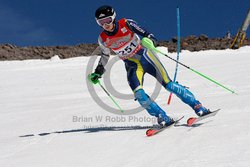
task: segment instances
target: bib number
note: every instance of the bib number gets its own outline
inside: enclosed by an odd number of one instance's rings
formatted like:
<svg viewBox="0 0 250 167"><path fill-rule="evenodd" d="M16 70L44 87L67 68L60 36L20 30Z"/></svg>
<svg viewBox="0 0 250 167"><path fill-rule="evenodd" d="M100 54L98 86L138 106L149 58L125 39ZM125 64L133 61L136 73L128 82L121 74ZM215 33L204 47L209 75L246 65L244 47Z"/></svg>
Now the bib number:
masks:
<svg viewBox="0 0 250 167"><path fill-rule="evenodd" d="M124 48L124 49L119 51L118 54L119 55L128 55L132 53L135 49L137 46L137 45L132 42L131 43Z"/></svg>

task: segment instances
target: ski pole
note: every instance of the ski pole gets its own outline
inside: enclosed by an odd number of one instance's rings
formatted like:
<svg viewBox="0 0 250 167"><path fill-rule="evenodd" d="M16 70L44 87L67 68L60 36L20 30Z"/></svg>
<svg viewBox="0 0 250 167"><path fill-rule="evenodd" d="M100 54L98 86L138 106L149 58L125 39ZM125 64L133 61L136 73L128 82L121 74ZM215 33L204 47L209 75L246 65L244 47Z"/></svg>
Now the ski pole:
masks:
<svg viewBox="0 0 250 167"><path fill-rule="evenodd" d="M180 46L180 11L178 5L177 7L177 11L176 9L177 15L177 61L179 62ZM174 80L172 81L176 82L177 75L178 69L178 63L176 63L175 73L174 76ZM172 91L169 96L167 104L170 105L170 104L172 97Z"/></svg>
<svg viewBox="0 0 250 167"><path fill-rule="evenodd" d="M108 94L108 92L103 86L98 79L98 82L97 82L107 95L109 96L112 101L118 108L122 113L124 113L124 109L123 111L119 105L110 94L109 92Z"/></svg>
<svg viewBox="0 0 250 167"><path fill-rule="evenodd" d="M199 72L184 64L174 59L166 54L162 52L156 48L155 47L152 41L148 38L144 37L142 40L142 45L147 48L155 51L163 55L179 64L185 67L195 73L203 77L212 82L234 94L238 94L236 92L230 89L225 86L224 86L218 82L211 78Z"/></svg>

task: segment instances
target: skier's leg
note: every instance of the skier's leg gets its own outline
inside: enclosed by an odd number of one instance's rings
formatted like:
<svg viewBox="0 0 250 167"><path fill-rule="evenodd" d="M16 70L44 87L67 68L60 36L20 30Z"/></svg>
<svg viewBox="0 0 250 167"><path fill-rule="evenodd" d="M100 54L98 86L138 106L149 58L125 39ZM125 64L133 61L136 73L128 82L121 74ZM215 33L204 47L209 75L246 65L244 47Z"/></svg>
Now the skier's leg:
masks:
<svg viewBox="0 0 250 167"><path fill-rule="evenodd" d="M171 81L171 80L166 70L159 59L156 53L150 50L146 50L143 55L143 60L147 61L147 68L145 69L147 73L148 73L157 79L159 83L161 83L165 89L167 83Z"/></svg>
<svg viewBox="0 0 250 167"><path fill-rule="evenodd" d="M162 65L155 52L148 50L144 55L145 59L151 64L150 68L148 68L147 72L156 78L162 85L165 88L169 91L173 93L179 97L183 102L187 104L194 109L195 113L200 116L202 115L206 115L209 111L204 107L203 107L199 101L195 99L194 95L187 89L183 86L175 82L172 82L165 69L163 65Z"/></svg>
<svg viewBox="0 0 250 167"><path fill-rule="evenodd" d="M142 89L143 85L144 74L145 74L144 70L140 62L136 59L130 59L132 58L125 60L125 65L127 73L127 78L129 85L134 92L139 89Z"/></svg>
<svg viewBox="0 0 250 167"><path fill-rule="evenodd" d="M143 89L140 89L135 92L135 97L141 105L141 106L147 110L149 114L158 118L158 122L159 124L163 121L167 124L173 123L172 122L173 120L168 116L166 115L165 111L164 111L152 100L149 97L145 92Z"/></svg>
<svg viewBox="0 0 250 167"><path fill-rule="evenodd" d="M204 107L202 105L188 89L176 82L170 82L166 85L166 89L171 92L175 94L178 97L185 103L189 105L195 112L196 114L200 116L205 115L210 111L208 110Z"/></svg>
<svg viewBox="0 0 250 167"><path fill-rule="evenodd" d="M126 60L126 63L127 77L129 84L135 95L135 97L141 105L141 106L147 110L150 115L157 117L159 121L161 120L161 122L159 122L160 124L163 120L166 124L168 124L172 123L173 120L169 117L166 114L155 102L150 99L143 89L143 85L144 71L143 67L139 60L129 58L131 59Z"/></svg>

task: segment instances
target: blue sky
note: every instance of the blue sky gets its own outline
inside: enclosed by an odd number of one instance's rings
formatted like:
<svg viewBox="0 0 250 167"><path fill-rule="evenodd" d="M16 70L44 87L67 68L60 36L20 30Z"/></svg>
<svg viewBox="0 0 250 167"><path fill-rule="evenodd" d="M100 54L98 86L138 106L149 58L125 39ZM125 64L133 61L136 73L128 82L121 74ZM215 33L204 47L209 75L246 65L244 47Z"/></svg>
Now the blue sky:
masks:
<svg viewBox="0 0 250 167"><path fill-rule="evenodd" d="M223 37L229 29L234 36L243 22L250 7L250 0L147 0L128 0L124 1L114 0L108 0L104 1L100 0L25 0L0 0L0 43L9 43L20 46L30 46L73 45L81 43L96 43L98 35L101 30L95 21L94 16L95 11L100 5L107 4L114 7L117 14L117 18L131 18L135 20L142 26L153 33L159 40L169 40L177 34L176 25L176 10L177 4L180 8L181 18L181 36L184 37L191 35L195 35L206 34L210 37ZM247 34L249 38L250 33L248 29Z"/></svg>

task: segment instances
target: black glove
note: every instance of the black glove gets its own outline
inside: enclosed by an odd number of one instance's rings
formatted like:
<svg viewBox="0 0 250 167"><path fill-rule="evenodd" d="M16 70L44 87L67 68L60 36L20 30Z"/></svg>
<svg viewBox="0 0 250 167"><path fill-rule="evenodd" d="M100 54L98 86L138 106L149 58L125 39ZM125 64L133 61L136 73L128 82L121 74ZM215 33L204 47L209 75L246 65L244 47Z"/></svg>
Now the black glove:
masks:
<svg viewBox="0 0 250 167"><path fill-rule="evenodd" d="M104 65L98 65L95 70L95 72L88 75L88 77L89 81L93 83L94 84L98 83L99 81L99 77L100 79L102 75L105 71L104 67L102 66Z"/></svg>

